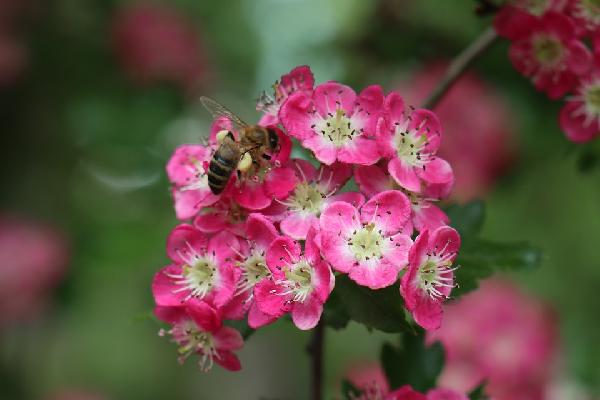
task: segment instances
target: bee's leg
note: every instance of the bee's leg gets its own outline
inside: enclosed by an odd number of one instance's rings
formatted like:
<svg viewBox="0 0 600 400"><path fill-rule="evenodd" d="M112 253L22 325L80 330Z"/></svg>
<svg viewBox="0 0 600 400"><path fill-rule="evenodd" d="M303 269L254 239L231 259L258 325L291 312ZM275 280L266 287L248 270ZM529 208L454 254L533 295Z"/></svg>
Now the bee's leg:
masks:
<svg viewBox="0 0 600 400"><path fill-rule="evenodd" d="M228 130L220 130L216 135L217 143L221 144L226 137L231 138L229 139L234 140L234 137L232 132Z"/></svg>
<svg viewBox="0 0 600 400"><path fill-rule="evenodd" d="M270 155L263 153L262 156L265 160L270 161L272 157Z"/></svg>
<svg viewBox="0 0 600 400"><path fill-rule="evenodd" d="M248 171L254 162L250 154L246 152L241 158L239 162L237 167L238 171L244 172Z"/></svg>

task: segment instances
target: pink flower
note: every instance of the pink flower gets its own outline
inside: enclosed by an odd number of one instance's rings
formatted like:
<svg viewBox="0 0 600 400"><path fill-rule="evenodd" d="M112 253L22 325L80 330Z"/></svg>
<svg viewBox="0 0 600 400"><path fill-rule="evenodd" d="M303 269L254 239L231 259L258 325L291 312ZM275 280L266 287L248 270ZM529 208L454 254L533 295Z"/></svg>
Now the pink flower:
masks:
<svg viewBox="0 0 600 400"><path fill-rule="evenodd" d="M348 180L352 174L352 165L341 163L335 163L330 166L323 165L317 170L308 162L297 158L290 163L295 167L299 179L292 193L288 198L273 205L271 212L281 214L275 218L281 221L280 226L282 232L296 240L305 240L308 230L313 226L318 227L319 216L324 208L329 204L335 201L345 201L359 207L364 201L364 196L356 192L348 192L335 194Z"/></svg>
<svg viewBox="0 0 600 400"><path fill-rule="evenodd" d="M232 319L241 319L247 311L249 327L256 328L265 325L277 319L272 316L261 312L256 303L254 293L256 285L264 279L271 279L272 275L266 261L266 253L270 245L278 235L276 228L263 214L253 213L248 216L245 226L244 234L248 241L247 245L243 245L239 255L241 259L235 263L240 272L236 288L236 293L231 302L224 307L223 313Z"/></svg>
<svg viewBox="0 0 600 400"><path fill-rule="evenodd" d="M49 303L49 294L58 284L64 273L68 263L69 251L64 235L53 227L21 217L6 214L0 216L0 312L2 316L1 326L15 321L24 320L34 316Z"/></svg>
<svg viewBox="0 0 600 400"><path fill-rule="evenodd" d="M595 73L583 79L582 79L574 95L568 97L566 102L559 115L559 121L561 127L568 139L574 142L581 143L589 141L600 135L600 73Z"/></svg>
<svg viewBox="0 0 600 400"><path fill-rule="evenodd" d="M220 197L215 195L209 189L207 172L210 161L212 157L213 149L200 145L182 145L176 149L166 166L167 174L170 181L173 185L172 191L175 204L176 217L181 220L185 220L190 218L197 214L199 210L216 202Z"/></svg>
<svg viewBox="0 0 600 400"><path fill-rule="evenodd" d="M494 279L482 283L480 289L446 306L444 321L441 328L437 331L428 332L427 341L439 340L444 345L447 362L438 383L442 386L464 391L470 391L485 381L487 394L497 400L512 400L516 399L541 400L545 398L545 388L552 381L558 343L557 339L558 333L556 321L553 314L545 305L523 293L510 282Z"/></svg>
<svg viewBox="0 0 600 400"><path fill-rule="evenodd" d="M567 0L568 4L566 8L565 13L573 19L578 33L583 36L589 33L593 33L600 28L600 5L592 0Z"/></svg>
<svg viewBox="0 0 600 400"><path fill-rule="evenodd" d="M283 236L279 237L272 242L267 252L267 265L272 275L272 279L266 279L257 284L255 290L255 296L259 309L264 313L277 318L289 312L295 325L300 329L305 330L311 329L317 325L323 310L323 305L333 289L335 281L329 265L322 260L317 246L314 239L316 232L313 227L308 233L303 253L299 244L288 237Z"/></svg>
<svg viewBox="0 0 600 400"><path fill-rule="evenodd" d="M371 197L382 191L391 190L400 190L409 197L411 208L411 223L414 228L419 231L426 230L433 230L441 226L447 225L449 221L448 217L440 208L432 203L440 199L434 196L445 195L449 188L440 190L430 184L422 193L417 193L411 192L399 186L393 178L391 177L384 163L380 163L370 166L356 166L354 173L355 180L359 188L366 196ZM410 226L406 231L411 231Z"/></svg>
<svg viewBox="0 0 600 400"><path fill-rule="evenodd" d="M490 85L473 72L467 72L453 85L436 107L436 113L440 120L444 122L444 138L437 153L450 163L454 172L455 182L452 192L452 198L461 202L483 197L490 191L500 176L506 173L516 157L515 134L509 105L494 86ZM403 82L401 91L406 99L413 104L420 104L431 91L442 76L446 67L446 62L436 62L426 66L409 79Z"/></svg>
<svg viewBox="0 0 600 400"><path fill-rule="evenodd" d="M184 306L162 307L158 305L155 309L155 315L161 320L170 324L171 328L167 331L161 330L160 335L170 334L173 342L178 345L179 362L183 363L191 354L198 354L200 367L203 372L210 370L215 362L230 371L237 371L241 369L240 361L233 352L243 347L243 338L237 330L222 325L222 320L219 312L206 303L193 300Z"/></svg>
<svg viewBox="0 0 600 400"><path fill-rule="evenodd" d="M467 396L463 393L456 391L452 389L442 388L438 388L427 391L427 400L469 400Z"/></svg>
<svg viewBox="0 0 600 400"><path fill-rule="evenodd" d="M509 52L509 56L515 68L525 76L530 77L538 90L544 91L551 99L557 99L577 85L577 77L583 75L590 69L592 59L591 54L587 47L577 38L573 21L565 15L554 12L548 12L541 17L529 19L527 23L509 35L513 41ZM514 25L508 24L508 30L512 29Z"/></svg>
<svg viewBox="0 0 600 400"><path fill-rule="evenodd" d="M132 81L142 85L146 85L164 81L176 84L187 90L193 90L206 78L207 70L207 63L196 27L196 23L187 20L185 16L180 14L173 8L165 5L149 4L137 4L122 9L115 17L112 29L112 39L115 52L123 68Z"/></svg>
<svg viewBox="0 0 600 400"><path fill-rule="evenodd" d="M167 241L167 252L173 263L159 271L154 278L152 289L156 304L160 306L176 306L193 299L203 300L212 302L218 307L222 307L233 298L238 272L233 265L240 248L238 240L230 233L225 231L209 237L188 224L181 224L173 229Z"/></svg>
<svg viewBox="0 0 600 400"><path fill-rule="evenodd" d="M385 118L380 121L377 131L380 151L385 158L389 159L388 168L391 175L399 185L408 190L417 193L421 193L423 183L447 187L451 187L454 179L451 167L446 161L436 156L441 140L441 127L437 117L434 113L428 110L421 109L414 111L409 115L405 114L404 102L401 96L396 92L392 92L385 99Z"/></svg>
<svg viewBox="0 0 600 400"><path fill-rule="evenodd" d="M379 158L376 142L368 137L374 135L384 97L382 89L378 86L370 86L365 89L357 96L350 87L331 81L317 86L312 94L304 91L293 93L283 105L279 113L279 118L285 128L290 135L300 140L303 146L313 151L317 159L325 164L330 165L336 161L368 165L375 163Z"/></svg>
<svg viewBox="0 0 600 400"><path fill-rule="evenodd" d="M413 232L405 230L411 211L408 198L401 191L391 190L377 194L361 207L360 212L351 204L344 202L331 203L320 216L321 238L321 248L323 255L332 265L335 270L349 274L350 278L359 284L374 289L390 286L397 281L399 272L408 263L408 252L412 242L409 235Z"/></svg>
<svg viewBox="0 0 600 400"><path fill-rule="evenodd" d="M258 111L263 111L263 115L259 121L259 124L264 126L280 124L278 115L282 104L286 101L289 96L295 92L300 91L307 93L309 96L312 95L314 84L314 76L309 66L304 65L293 68L289 73L282 76L280 80L276 82L273 86L274 93L272 97L263 92L256 107Z"/></svg>
<svg viewBox="0 0 600 400"><path fill-rule="evenodd" d="M416 322L426 330L433 330L440 327L442 319L442 302L449 297L451 290L454 286L454 281L452 264L460 247L460 236L452 227L441 227L432 232L424 231L419 234L410 250L409 257L409 266L408 270L401 279L400 291L406 306L413 316Z"/></svg>
<svg viewBox="0 0 600 400"><path fill-rule="evenodd" d="M501 8L494 18L494 28L499 35L508 39L513 40L520 38L528 32L531 24L535 24L536 18L541 16L547 12L556 12L561 13L564 9L568 0L515 0Z"/></svg>

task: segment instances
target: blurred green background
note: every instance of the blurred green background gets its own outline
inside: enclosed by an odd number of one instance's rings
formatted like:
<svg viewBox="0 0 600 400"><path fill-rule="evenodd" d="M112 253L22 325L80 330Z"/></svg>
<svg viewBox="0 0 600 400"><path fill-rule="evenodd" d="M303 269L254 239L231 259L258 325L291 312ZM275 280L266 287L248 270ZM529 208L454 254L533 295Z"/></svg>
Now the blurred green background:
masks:
<svg viewBox="0 0 600 400"><path fill-rule="evenodd" d="M152 305L150 285L153 274L167 262L164 247L166 234L176 222L163 166L177 144L197 141L210 124L209 115L198 110L195 100L200 93L215 97L251 121L256 118L253 99L284 73L300 63L312 66L317 83L334 78L358 88L378 82L388 89L432 59L452 58L490 24L490 19L474 16L475 1L430 0L245 0L220 1L172 0L165 2L189 19L196 28L211 76L190 92L170 83L136 85L123 71L113 47L110 29L119 10L130 2L91 0L34 1L19 26L28 54L27 66L17 81L0 89L2 138L0 172L3 184L2 209L53 223L69 235L72 251L68 274L49 301L53 305L38 319L6 328L1 334L2 375L1 398L42 398L70 387L100 393L111 399L249 399L262 398L303 399L308 397L308 359L303 351L310 336L283 320L252 335L241 355L243 371L231 374L217 368L202 375L193 361L179 367L173 345L156 335L159 327L149 316ZM510 121L516 128L520 156L508 175L502 178L488 196L485 237L502 240L528 240L544 249L544 262L540 270L512 276L516 282L550 302L558 312L564 353L562 360L568 378L595 391L600 390L600 333L598 289L600 282L600 169L582 170L580 161L590 152L597 151L598 143L576 146L566 141L556 122L560 103L547 100L511 67L506 55L508 44L501 41L488 51L472 68L494 85L510 106ZM352 323L342 332L326 331L326 380L330 394L349 363L377 358L380 343L385 337Z"/></svg>

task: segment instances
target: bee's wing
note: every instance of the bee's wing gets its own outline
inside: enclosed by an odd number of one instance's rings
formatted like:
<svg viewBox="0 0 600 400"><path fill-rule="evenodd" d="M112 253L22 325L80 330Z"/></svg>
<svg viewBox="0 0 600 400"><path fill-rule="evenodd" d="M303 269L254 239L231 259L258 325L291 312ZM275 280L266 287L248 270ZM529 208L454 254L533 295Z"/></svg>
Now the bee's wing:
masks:
<svg viewBox="0 0 600 400"><path fill-rule="evenodd" d="M224 106L216 101L208 97L204 96L200 97L200 101L204 107L208 110L215 119L220 117L224 117L230 120L236 130L240 130L248 126L250 126L235 114Z"/></svg>

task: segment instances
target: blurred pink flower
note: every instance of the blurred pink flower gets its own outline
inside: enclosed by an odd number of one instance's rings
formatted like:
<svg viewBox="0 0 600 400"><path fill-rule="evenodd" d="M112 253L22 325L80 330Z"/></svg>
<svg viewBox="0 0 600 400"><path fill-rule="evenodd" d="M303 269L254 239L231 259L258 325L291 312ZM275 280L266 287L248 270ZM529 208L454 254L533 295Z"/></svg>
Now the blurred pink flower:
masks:
<svg viewBox="0 0 600 400"><path fill-rule="evenodd" d="M0 0L0 88L6 87L17 82L27 67L28 59L28 51L22 39L22 32L18 25L23 16L27 13L32 3L27 0Z"/></svg>
<svg viewBox="0 0 600 400"><path fill-rule="evenodd" d="M192 92L200 85L206 81L208 71L206 56L195 23L189 20L175 9L166 5L148 4L135 4L122 9L115 17L112 28L112 34L113 46L119 61L131 80L140 85L147 85L159 82L169 82L180 86L184 89Z"/></svg>
<svg viewBox="0 0 600 400"><path fill-rule="evenodd" d="M494 87L488 84L470 71L460 78L436 107L435 111L444 129L445 140L441 144L438 154L449 162L454 170L455 182L452 194L453 199L463 202L486 195L501 175L505 173L515 159L516 151L510 109ZM439 62L431 64L415 75L401 90L407 100L412 104L418 105L422 102L444 73L445 67L444 63Z"/></svg>
<svg viewBox="0 0 600 400"><path fill-rule="evenodd" d="M438 340L442 343L446 351L446 364L438 383L442 387L447 387L467 392L473 389L481 383L486 382L486 392L496 400L528 400L543 399L545 390L551 379L557 347L557 325L553 314L545 305L521 292L509 282L493 279L483 283L480 290L467 295L460 300L445 307L445 317L441 328L437 331L429 332L427 338L430 342Z"/></svg>
<svg viewBox="0 0 600 400"><path fill-rule="evenodd" d="M69 251L65 239L61 233L51 227L43 225L37 222L10 215L0 215L0 313L3 317L0 325L30 317L38 312L43 306L49 291L57 285L65 270L69 256Z"/></svg>

